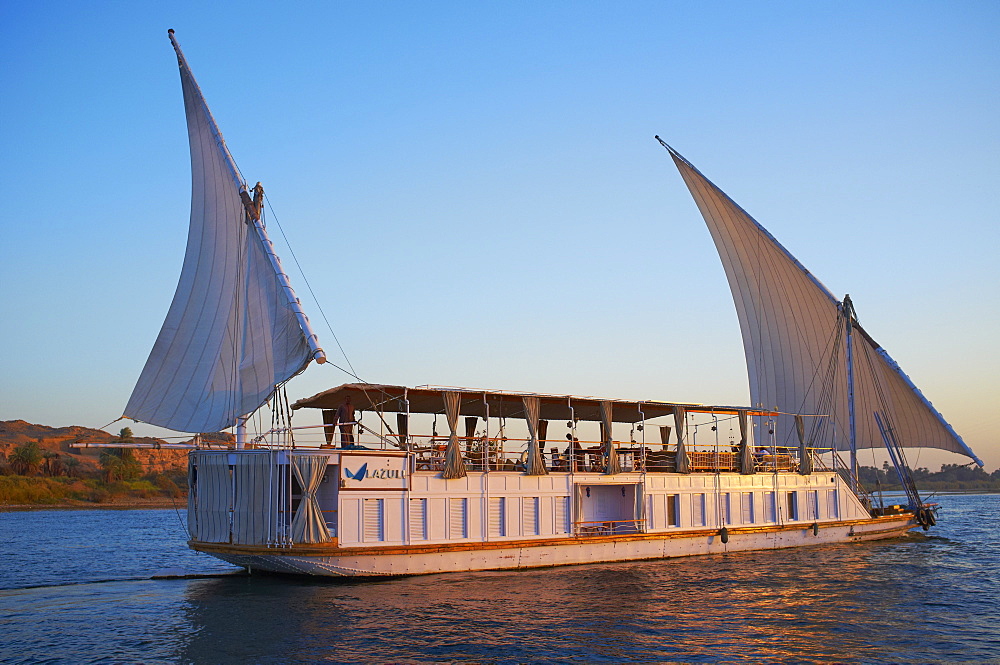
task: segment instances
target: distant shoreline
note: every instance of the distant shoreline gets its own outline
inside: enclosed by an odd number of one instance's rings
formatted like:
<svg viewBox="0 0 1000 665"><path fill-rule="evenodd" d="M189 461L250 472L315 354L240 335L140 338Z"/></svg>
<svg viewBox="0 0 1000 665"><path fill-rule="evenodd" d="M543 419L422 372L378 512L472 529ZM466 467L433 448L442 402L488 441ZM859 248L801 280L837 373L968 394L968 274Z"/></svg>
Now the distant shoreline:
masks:
<svg viewBox="0 0 1000 665"><path fill-rule="evenodd" d="M15 512L45 510L122 510L145 509L167 509L174 508L187 510L187 500L185 496L174 500L165 498L147 499L131 499L127 500L101 503L85 501L65 502L49 504L42 503L30 504L0 504L0 512Z"/></svg>

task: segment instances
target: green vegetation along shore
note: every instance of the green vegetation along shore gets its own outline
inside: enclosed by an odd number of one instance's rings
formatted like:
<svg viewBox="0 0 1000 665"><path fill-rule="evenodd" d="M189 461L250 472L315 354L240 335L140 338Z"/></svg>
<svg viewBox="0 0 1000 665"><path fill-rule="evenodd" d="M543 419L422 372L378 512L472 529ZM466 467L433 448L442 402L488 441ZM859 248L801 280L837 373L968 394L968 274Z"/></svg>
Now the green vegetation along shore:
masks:
<svg viewBox="0 0 1000 665"><path fill-rule="evenodd" d="M1000 492L1000 469L988 473L979 467L967 465L944 464L938 472L932 472L923 467L914 469L912 473L917 488L922 491L971 491ZM859 481L869 491L879 490L886 491L898 491L903 488L896 473L896 471L886 462L881 469L865 466L859 467Z"/></svg>
<svg viewBox="0 0 1000 665"><path fill-rule="evenodd" d="M33 507L144 507L184 505L186 494L187 450L158 449L159 440L133 437L130 428L122 428L116 436L103 431L79 427L55 428L18 421L0 421L0 510ZM108 447L120 442L123 447Z"/></svg>
<svg viewBox="0 0 1000 665"><path fill-rule="evenodd" d="M186 499L186 493L173 477L162 474L149 478L108 482L98 478L36 477L13 475L0 475L0 509L30 506L59 507L137 507L146 506L153 507L183 505Z"/></svg>

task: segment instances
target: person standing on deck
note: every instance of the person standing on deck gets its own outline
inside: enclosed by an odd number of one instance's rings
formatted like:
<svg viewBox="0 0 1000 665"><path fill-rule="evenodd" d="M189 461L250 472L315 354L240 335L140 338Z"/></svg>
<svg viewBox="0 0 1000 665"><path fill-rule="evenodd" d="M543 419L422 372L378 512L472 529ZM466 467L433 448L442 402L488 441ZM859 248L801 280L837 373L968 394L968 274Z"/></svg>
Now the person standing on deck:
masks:
<svg viewBox="0 0 1000 665"><path fill-rule="evenodd" d="M355 423L355 410L349 395L345 399L344 403L338 407L336 415L336 422L339 423L341 432L341 447L346 448L354 445L354 440L353 427Z"/></svg>

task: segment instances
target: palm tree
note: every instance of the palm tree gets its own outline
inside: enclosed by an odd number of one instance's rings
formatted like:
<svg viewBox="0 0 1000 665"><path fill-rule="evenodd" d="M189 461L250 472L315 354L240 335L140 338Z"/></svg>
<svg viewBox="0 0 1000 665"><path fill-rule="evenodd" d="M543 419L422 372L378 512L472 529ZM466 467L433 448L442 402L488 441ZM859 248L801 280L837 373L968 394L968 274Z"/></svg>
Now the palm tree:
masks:
<svg viewBox="0 0 1000 665"><path fill-rule="evenodd" d="M32 441L15 447L13 451L8 458L9 464L18 475L30 475L37 471L42 462L43 456L41 448L37 442Z"/></svg>
<svg viewBox="0 0 1000 665"><path fill-rule="evenodd" d="M80 460L72 456L68 456L65 462L66 473L68 477L76 477L79 472L81 464Z"/></svg>
<svg viewBox="0 0 1000 665"><path fill-rule="evenodd" d="M63 471L62 459L59 453L53 452L45 452L43 455L44 463L43 470L45 474L51 477L62 475Z"/></svg>
<svg viewBox="0 0 1000 665"><path fill-rule="evenodd" d="M105 482L113 482L117 480L132 480L139 476L142 468L131 449L125 448L116 448L102 452L100 456L100 464L104 472Z"/></svg>

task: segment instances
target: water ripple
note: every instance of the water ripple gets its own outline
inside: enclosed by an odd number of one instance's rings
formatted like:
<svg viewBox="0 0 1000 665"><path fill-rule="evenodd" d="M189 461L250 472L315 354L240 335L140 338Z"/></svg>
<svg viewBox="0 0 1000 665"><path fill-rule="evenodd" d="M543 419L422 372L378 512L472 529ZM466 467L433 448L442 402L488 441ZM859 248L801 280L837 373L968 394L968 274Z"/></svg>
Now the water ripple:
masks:
<svg viewBox="0 0 1000 665"><path fill-rule="evenodd" d="M12 513L2 515L5 539L13 543L0 557L0 661L16 663L317 663L419 662L566 663L593 662L837 662L850 663L1000 660L1000 549L997 535L981 518L1000 509L999 496L941 496L942 518L938 530L895 541L611 565L594 565L513 572L462 573L364 582L257 576L225 576L233 567L187 550L172 511ZM181 566L202 579L141 580L164 566Z"/></svg>

